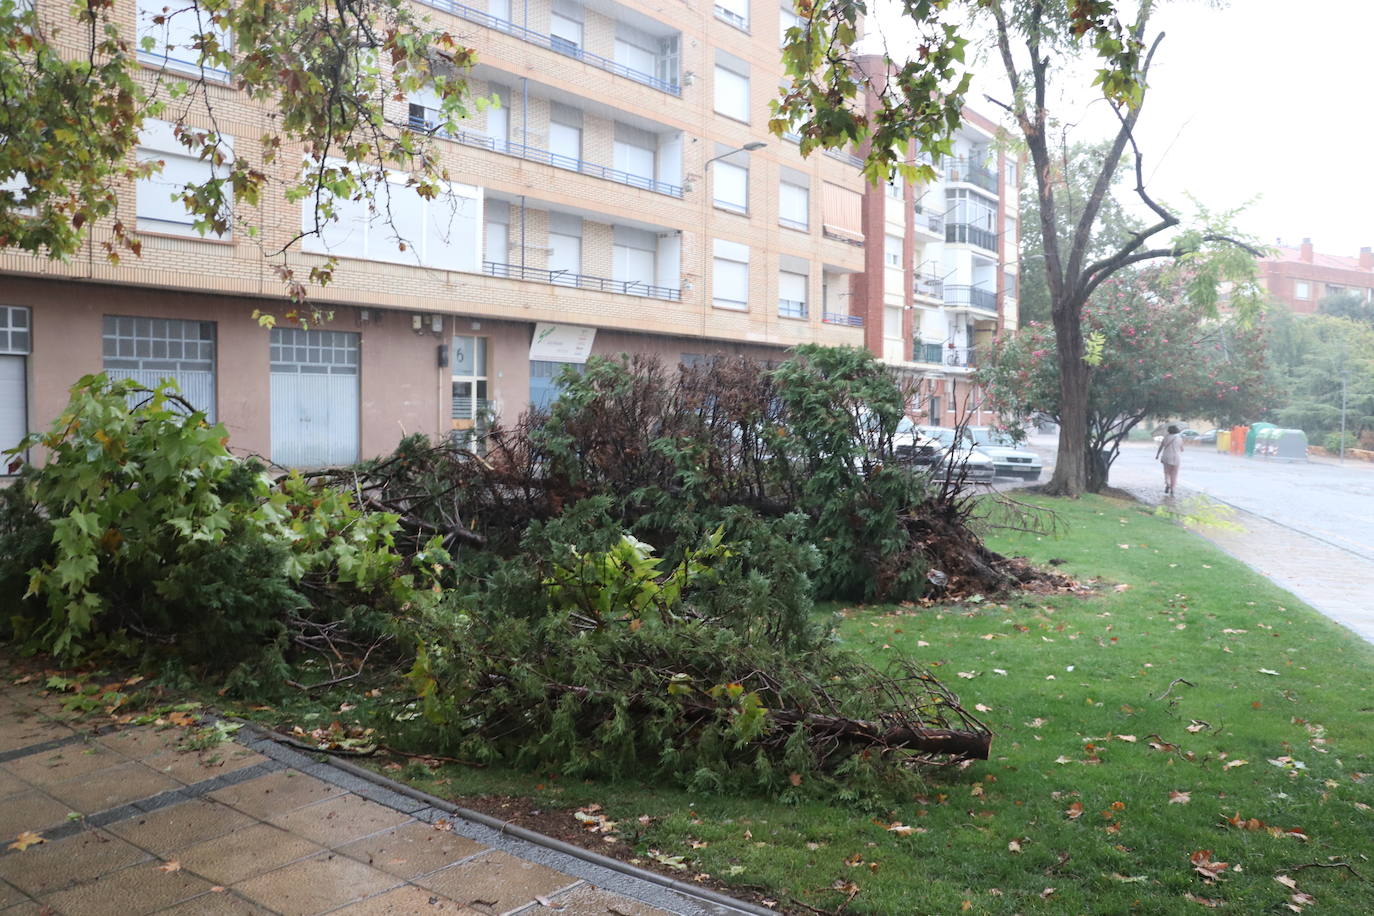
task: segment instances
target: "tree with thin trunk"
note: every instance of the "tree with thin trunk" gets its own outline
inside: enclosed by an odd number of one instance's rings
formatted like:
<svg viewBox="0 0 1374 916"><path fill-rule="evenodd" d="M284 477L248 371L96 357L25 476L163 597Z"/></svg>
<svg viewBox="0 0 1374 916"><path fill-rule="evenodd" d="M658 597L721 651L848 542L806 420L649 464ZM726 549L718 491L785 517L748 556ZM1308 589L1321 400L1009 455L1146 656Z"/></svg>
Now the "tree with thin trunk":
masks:
<svg viewBox="0 0 1374 916"><path fill-rule="evenodd" d="M1250 301L1254 249L1224 228L1225 220L1203 219L1199 227L1182 232L1179 217L1148 194L1135 129L1142 110L1150 67L1163 38L1162 32L1147 39L1148 23L1157 4L1150 0L903 0L903 13L919 35L907 61L892 60L880 80L861 71L851 48L867 6L860 0L800 0L797 9L803 18L784 53L791 81L776 104L772 130L800 133L802 151L851 144L867 146L866 175L876 181L897 170L910 181L934 181L934 168L914 162L910 147L946 156L971 78L965 60L970 35L985 24L991 51L1006 73L1010 101L992 100L1012 117L1031 163L1059 370L1061 422L1056 472L1046 488L1051 494L1077 496L1088 486L1088 414L1090 371L1098 343L1084 333L1083 311L1096 289L1120 270L1155 259L1190 260L1190 298L1197 307L1214 310L1219 281L1239 279L1241 299ZM1090 49L1102 63L1093 81L1116 116L1117 126L1087 180L1088 191L1065 229L1064 212L1068 207L1054 154L1059 121L1051 113L1050 84ZM1150 218L1107 252L1094 251L1095 231L1119 169L1129 152L1134 170L1134 193Z"/></svg>

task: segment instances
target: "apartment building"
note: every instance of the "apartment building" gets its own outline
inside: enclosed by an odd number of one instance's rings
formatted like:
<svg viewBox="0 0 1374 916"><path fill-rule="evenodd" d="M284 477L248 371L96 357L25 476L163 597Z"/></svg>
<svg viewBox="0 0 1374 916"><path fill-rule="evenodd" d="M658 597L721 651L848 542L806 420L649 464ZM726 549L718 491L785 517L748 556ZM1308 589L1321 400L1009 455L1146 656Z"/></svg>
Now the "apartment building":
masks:
<svg viewBox="0 0 1374 916"><path fill-rule="evenodd" d="M1280 240L1275 249L1275 254L1259 259L1260 279L1272 299L1282 303L1295 313L1315 313L1321 300L1333 295L1352 294L1374 303L1374 249L1363 247L1355 257L1315 253L1311 238L1304 238L1298 247L1284 246Z"/></svg>
<svg viewBox="0 0 1374 916"><path fill-rule="evenodd" d="M973 114L937 188L867 188L854 155L834 152L802 159L794 142L767 134L768 103L782 78L778 49L793 16L788 0L726 0L668 9L636 0L424 0L428 15L481 52L471 83L476 94L500 99L438 142L448 172L464 181L432 201L397 182L382 197L403 239L363 204L337 201L342 219L291 248L286 262L302 274L331 255L340 258L332 283L310 296L334 315L324 327L264 329L251 319L255 309L285 310L283 289L269 256L313 224L311 211L267 196L250 216L260 237L201 237L169 192L209 168L173 141L170 124L149 123L138 156L164 160L164 172L124 189L117 217L137 231L143 254L111 265L93 243L84 257L55 262L12 251L0 252L0 438L8 442L56 417L75 378L97 370L150 383L173 376L189 399L229 429L234 447L286 465L331 465L387 452L403 434L473 430L486 416L513 419L556 398L558 374L596 354L648 352L675 363L734 353L774 361L800 343L866 346L922 381L925 401L912 407L948 422L954 409L977 402L966 381L981 344L998 328L1014 326L1014 278L1002 268L1015 246L1014 172L990 147L994 126ZM253 151L267 114L227 84L210 83L219 128L240 150ZM394 118L420 131L435 128L435 99L418 96L389 102ZM163 0L116 0L126 29L152 29ZM160 32L156 52L142 52L145 79L187 67ZM900 237L900 263L887 262L890 236Z"/></svg>

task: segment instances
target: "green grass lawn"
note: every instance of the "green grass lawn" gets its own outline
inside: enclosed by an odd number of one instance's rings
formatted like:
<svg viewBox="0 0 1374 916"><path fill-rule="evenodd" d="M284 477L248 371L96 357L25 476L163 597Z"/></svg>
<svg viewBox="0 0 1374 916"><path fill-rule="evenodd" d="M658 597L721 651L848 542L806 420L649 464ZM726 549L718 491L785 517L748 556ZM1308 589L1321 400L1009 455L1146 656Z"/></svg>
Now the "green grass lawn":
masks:
<svg viewBox="0 0 1374 916"><path fill-rule="evenodd" d="M1132 504L1100 498L1052 503L1062 536L994 536L993 548L1048 562L1094 589L1090 598L1065 593L928 608L845 608L840 635L875 659L903 651L931 667L996 730L992 760L932 774L928 790L878 819L824 804L713 797L633 784L592 784L447 766L415 780L446 795L498 793L530 796L547 807L600 803L644 861L681 856L687 875L703 873L760 891L801 913L792 900L820 910L860 913L1192 913L1212 903L1245 915L1310 908L1317 913L1374 913L1374 708L1374 650L1170 520ZM1203 850L1229 866L1210 884L1189 859ZM1312 903L1276 879L1286 875Z"/></svg>

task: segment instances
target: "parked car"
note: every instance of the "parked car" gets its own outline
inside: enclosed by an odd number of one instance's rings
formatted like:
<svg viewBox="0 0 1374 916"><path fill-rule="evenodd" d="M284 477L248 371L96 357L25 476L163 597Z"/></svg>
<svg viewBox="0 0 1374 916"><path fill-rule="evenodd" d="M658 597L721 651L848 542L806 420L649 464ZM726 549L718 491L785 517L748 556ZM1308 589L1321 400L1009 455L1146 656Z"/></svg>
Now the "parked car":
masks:
<svg viewBox="0 0 1374 916"><path fill-rule="evenodd" d="M913 427L915 434L914 444L919 448L932 448L938 451L938 457L933 463L942 471L954 466L958 474L958 465L963 465L963 472L968 480L976 482L991 482L996 475L996 468L992 458L976 447L967 436L959 439L955 429L944 427Z"/></svg>
<svg viewBox="0 0 1374 916"><path fill-rule="evenodd" d="M1016 441L1008 433L988 427L970 427L967 431L980 451L992 458L997 476L1014 477L1035 481L1040 478L1043 467L1043 462L1040 456L1035 453L1018 447Z"/></svg>
<svg viewBox="0 0 1374 916"><path fill-rule="evenodd" d="M1216 444L1219 429L1213 429L1200 433L1197 437L1196 441L1201 444Z"/></svg>
<svg viewBox="0 0 1374 916"><path fill-rule="evenodd" d="M909 419L903 418L899 423L894 434L894 453L898 460L904 463L920 466L929 466L937 464L942 457L943 449L939 441L923 433L920 428Z"/></svg>

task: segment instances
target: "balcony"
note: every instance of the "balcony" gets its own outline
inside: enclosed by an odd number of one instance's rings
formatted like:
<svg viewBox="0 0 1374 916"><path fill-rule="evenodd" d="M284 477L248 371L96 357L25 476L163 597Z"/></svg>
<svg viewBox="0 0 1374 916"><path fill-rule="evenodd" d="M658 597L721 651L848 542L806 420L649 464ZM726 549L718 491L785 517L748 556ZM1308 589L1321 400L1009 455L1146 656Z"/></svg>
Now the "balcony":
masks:
<svg viewBox="0 0 1374 916"><path fill-rule="evenodd" d="M536 282L559 286L673 301L681 301L681 289L657 286L633 280L620 280L591 276L560 270L552 270L488 261L483 261L483 271L487 276Z"/></svg>
<svg viewBox="0 0 1374 916"><path fill-rule="evenodd" d="M956 347L945 344L921 342L913 342L913 361L955 368L976 368L976 352L974 347Z"/></svg>
<svg viewBox="0 0 1374 916"><path fill-rule="evenodd" d="M511 35L521 40L579 60L590 65L648 86L674 96L681 96L681 85L675 82L669 82L626 66L614 60L587 51L566 39L537 32L451 0L421 0L425 5L447 12L458 17Z"/></svg>
<svg viewBox="0 0 1374 916"><path fill-rule="evenodd" d="M945 286L944 303L949 306L960 306L991 313L995 315L997 311L997 296L995 292L978 286L956 285Z"/></svg>
<svg viewBox="0 0 1374 916"><path fill-rule="evenodd" d="M951 243L958 243L971 244L994 253L997 251L997 234L987 229L967 223L950 223L945 224L945 241Z"/></svg>
<svg viewBox="0 0 1374 916"><path fill-rule="evenodd" d="M862 328L864 325L863 317L861 316L830 312L823 312L823 321L828 324L832 324L844 326Z"/></svg>
<svg viewBox="0 0 1374 916"><path fill-rule="evenodd" d="M969 183L993 194L997 194L999 189L997 174L984 166L965 159L956 159L951 161L946 165L945 174L948 181Z"/></svg>
<svg viewBox="0 0 1374 916"><path fill-rule="evenodd" d="M943 364L948 367L976 369L976 349L972 347L953 347L945 346Z"/></svg>
<svg viewBox="0 0 1374 916"><path fill-rule="evenodd" d="M626 185L680 198L684 197L684 187L627 172L539 148L492 137L479 133L460 130L452 134L436 130L432 122L417 115L410 115L409 127L415 131L433 132L435 136L470 146L489 150Z"/></svg>
<svg viewBox="0 0 1374 916"><path fill-rule="evenodd" d="M916 295L936 299L942 299L944 294L944 287L943 278L929 275L916 275L913 282L913 290Z"/></svg>
<svg viewBox="0 0 1374 916"><path fill-rule="evenodd" d="M918 206L915 212L915 225L918 230L923 231L939 236L945 234L945 214L926 210Z"/></svg>
<svg viewBox="0 0 1374 916"><path fill-rule="evenodd" d="M913 361L926 363L939 364L943 363L944 358L943 353L944 348L940 343L913 342Z"/></svg>

